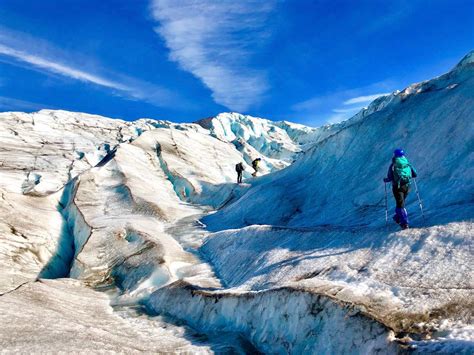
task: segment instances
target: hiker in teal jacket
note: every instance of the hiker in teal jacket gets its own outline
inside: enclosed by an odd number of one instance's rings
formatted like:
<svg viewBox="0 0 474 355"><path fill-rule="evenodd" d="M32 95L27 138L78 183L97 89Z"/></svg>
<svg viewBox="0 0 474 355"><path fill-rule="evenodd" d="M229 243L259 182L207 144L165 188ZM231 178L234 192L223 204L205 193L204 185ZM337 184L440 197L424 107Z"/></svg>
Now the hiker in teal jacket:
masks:
<svg viewBox="0 0 474 355"><path fill-rule="evenodd" d="M409 191L412 178L416 178L417 174L415 168L410 164L405 156L403 149L396 149L390 166L388 170L387 178L384 178L384 182L392 182L392 189L396 204L395 214L393 218L396 223L400 225L402 229L408 228L408 219L407 212L405 208L405 201Z"/></svg>

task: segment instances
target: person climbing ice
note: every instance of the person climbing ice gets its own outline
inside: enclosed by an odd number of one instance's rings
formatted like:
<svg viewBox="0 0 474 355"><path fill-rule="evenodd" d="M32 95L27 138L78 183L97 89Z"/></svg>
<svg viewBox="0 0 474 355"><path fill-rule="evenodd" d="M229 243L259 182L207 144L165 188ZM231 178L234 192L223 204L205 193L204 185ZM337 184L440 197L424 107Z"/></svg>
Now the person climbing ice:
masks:
<svg viewBox="0 0 474 355"><path fill-rule="evenodd" d="M252 161L252 166L255 171L252 174L253 177L256 177L258 171L259 163L261 160L261 158L257 158Z"/></svg>
<svg viewBox="0 0 474 355"><path fill-rule="evenodd" d="M238 184L242 183L242 174L245 169L243 164L242 162L238 162L240 163L236 164L235 169L237 173L237 182Z"/></svg>
<svg viewBox="0 0 474 355"><path fill-rule="evenodd" d="M396 223L400 225L402 229L408 228L408 216L405 207L405 201L410 189L410 185L412 178L417 178L417 173L414 167L411 165L406 157L403 149L396 149L393 155L392 162L388 170L387 177L383 180L385 183L392 182L392 189L396 204L395 214L393 218Z"/></svg>

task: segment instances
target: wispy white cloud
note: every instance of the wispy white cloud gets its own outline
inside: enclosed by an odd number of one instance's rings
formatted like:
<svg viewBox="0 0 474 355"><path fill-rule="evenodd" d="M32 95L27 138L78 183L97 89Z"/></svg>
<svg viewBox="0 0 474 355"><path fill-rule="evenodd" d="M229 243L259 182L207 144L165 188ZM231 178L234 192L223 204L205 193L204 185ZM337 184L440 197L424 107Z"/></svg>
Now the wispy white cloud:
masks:
<svg viewBox="0 0 474 355"><path fill-rule="evenodd" d="M389 94L391 93L378 93L380 94L376 94L361 96L355 97L350 99L343 102L344 105L351 105L361 103L366 103L371 102L377 98L381 96L384 96Z"/></svg>
<svg viewBox="0 0 474 355"><path fill-rule="evenodd" d="M390 81L384 81L364 87L339 91L324 95L314 97L304 101L297 103L292 106L293 111L297 114L303 116L310 124L315 125L327 123L336 123L350 118L356 114L362 109L370 104L374 100L379 97L388 94L386 93L373 94L370 92L381 92L381 90L388 90L396 85Z"/></svg>
<svg viewBox="0 0 474 355"><path fill-rule="evenodd" d="M48 71L75 79L123 91L127 91L131 89L124 85L81 70L67 65L56 62L22 51L11 48L4 45L0 44L0 54L10 57Z"/></svg>
<svg viewBox="0 0 474 355"><path fill-rule="evenodd" d="M249 63L253 53L270 36L266 26L266 21L276 6L276 0L264 1L251 0L231 1L197 0L152 0L151 7L152 17L160 23L155 29L157 33L161 35L170 51L170 59L176 62L185 70L191 73L202 81L212 92L213 99L218 103L230 109L238 111L244 111L260 102L268 88L267 80L264 71L249 68Z"/></svg>
<svg viewBox="0 0 474 355"><path fill-rule="evenodd" d="M75 80L111 89L113 94L129 99L147 102L156 106L167 107L177 104L176 95L163 87L108 70L96 65L91 69L81 67L80 62L90 62L90 60L78 54L66 53L54 47L45 41L19 32L0 27L0 60L7 60L9 64L25 66L45 73L60 75ZM80 60L71 60L75 57Z"/></svg>

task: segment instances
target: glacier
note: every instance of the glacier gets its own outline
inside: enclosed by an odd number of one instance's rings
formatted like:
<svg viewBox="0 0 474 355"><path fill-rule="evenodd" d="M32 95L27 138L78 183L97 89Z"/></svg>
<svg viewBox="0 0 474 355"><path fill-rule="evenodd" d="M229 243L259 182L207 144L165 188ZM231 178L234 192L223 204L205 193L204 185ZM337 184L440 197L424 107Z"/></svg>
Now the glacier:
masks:
<svg viewBox="0 0 474 355"><path fill-rule="evenodd" d="M236 113L222 113L190 124L145 118L130 122L88 114L54 110L31 113L0 112L0 317L4 326L0 333L0 345L5 352L57 352L302 353L470 353L474 351L473 305L474 127L474 53L470 53L450 72L375 100L352 118L341 123L313 128L285 121L278 122ZM425 208L425 220L419 212L415 191L411 191L407 204L412 228L401 231L394 225L386 225L383 181L394 148L402 146L419 172L418 185ZM235 163L244 162L244 183L236 184ZM263 163L258 177L252 178L251 161L259 156ZM389 195L389 209L395 208ZM22 331L29 337L17 337Z"/></svg>

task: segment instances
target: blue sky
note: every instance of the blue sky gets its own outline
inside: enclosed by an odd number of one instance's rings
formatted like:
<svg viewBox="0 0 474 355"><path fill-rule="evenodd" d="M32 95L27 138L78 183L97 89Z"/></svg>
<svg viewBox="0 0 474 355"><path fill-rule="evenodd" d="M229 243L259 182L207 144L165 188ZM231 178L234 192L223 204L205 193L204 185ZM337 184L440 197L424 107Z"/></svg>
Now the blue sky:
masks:
<svg viewBox="0 0 474 355"><path fill-rule="evenodd" d="M131 120L143 117L189 122L225 111L235 111L276 120L288 120L314 126L349 118L377 96L444 73L454 66L466 53L474 48L474 2L470 0L313 0L264 1L170 0L0 0L0 111L35 111L42 108L62 109L92 113Z"/></svg>

